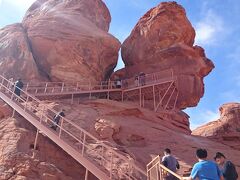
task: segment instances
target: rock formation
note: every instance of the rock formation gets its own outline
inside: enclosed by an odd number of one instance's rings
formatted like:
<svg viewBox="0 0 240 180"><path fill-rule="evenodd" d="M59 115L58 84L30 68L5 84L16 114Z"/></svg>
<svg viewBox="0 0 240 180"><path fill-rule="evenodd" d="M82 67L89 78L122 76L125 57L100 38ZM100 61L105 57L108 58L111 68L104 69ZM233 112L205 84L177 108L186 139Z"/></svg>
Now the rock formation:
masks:
<svg viewBox="0 0 240 180"><path fill-rule="evenodd" d="M39 137L36 151L33 150L33 146L36 133L36 129L24 119L18 115L13 118L9 118L9 116L4 116L6 117L0 120L0 179L3 180L9 179L10 180L40 179L45 180L70 180L83 179L85 171L83 167L79 164L61 149L48 139L41 134ZM0 112L8 113L1 108ZM90 179L94 179L93 177Z"/></svg>
<svg viewBox="0 0 240 180"><path fill-rule="evenodd" d="M68 100L42 101L41 106L49 106L55 109L62 108L66 109L66 117L89 132L100 140L110 145L118 152L145 169L146 164L154 157L162 153L163 149L167 147L171 149L179 160L182 168L179 173L183 174L190 169L196 160L194 154L195 148L203 147L208 149L210 157L217 151L221 151L234 161L239 171L240 153L235 146L224 145L208 138L194 136L190 134L188 115L179 110L192 106L196 106L204 92L203 78L213 69L214 65L205 55L204 50L198 46L194 46L195 32L186 16L185 10L179 5L174 2L162 3L145 14L138 23L122 46L122 56L126 67L115 73L113 77L127 78L132 77L141 72L152 73L172 69L177 80L177 87L179 94L176 110L155 112L142 108L137 108L135 103L100 100L82 100L80 105L77 99L73 99L74 106ZM37 0L30 8L24 18L22 24L8 26L0 30L0 42L2 46L0 50L0 69L7 78L20 76L24 79L29 80L71 81L90 81L94 83L109 78L116 66L120 44L118 40L108 33L109 25L111 19L108 9L101 0ZM14 118L10 118L12 110L6 105L0 105L0 179L25 179L30 178L35 179L83 179L85 169L46 137L40 133L36 151L32 150L35 136L36 129L20 116L16 114ZM99 151L97 142L89 142L91 156L98 158ZM39 110L33 113L39 114L42 108L38 106ZM70 131L74 131L68 125L64 124ZM73 133L79 136L79 131ZM114 159L113 162L120 162Z"/></svg>
<svg viewBox="0 0 240 180"><path fill-rule="evenodd" d="M4 46L0 51L0 70L4 69L5 74L9 77L16 75L28 80L38 78L40 73L42 78L53 81L80 81L96 83L98 81L108 79L117 64L118 54L120 43L118 40L108 33L109 26L111 19L110 13L104 3L100 0L81 0L77 1L73 0L68 1L38 0L30 7L23 20L23 23L6 27L0 31L0 41ZM20 72L13 71L17 65Z"/></svg>
<svg viewBox="0 0 240 180"><path fill-rule="evenodd" d="M132 31L129 37L124 42L122 46L122 57L126 67L117 72L114 76L121 77L122 79L135 76L141 72L148 73L158 72L165 70L172 69L175 77L177 77L177 81L179 94L177 105L178 109L183 109L187 107L196 106L200 99L204 93L204 89L203 78L213 69L214 65L205 55L203 48L194 45L195 32L190 22L188 20L184 8L179 5L175 2L167 2L160 4L156 7L148 11L139 21ZM162 77L171 76L168 74L163 74Z"/></svg>
<svg viewBox="0 0 240 180"><path fill-rule="evenodd" d="M217 120L209 123L198 128L193 131L193 135L197 135L210 138L219 142L227 145L235 149L240 150L240 104L238 103L229 103L223 105L219 108L220 114L220 118Z"/></svg>
<svg viewBox="0 0 240 180"><path fill-rule="evenodd" d="M15 79L20 77L23 79L30 79L34 80L38 79L42 79L39 74L37 66L32 54L28 42L28 38L25 32L25 30L22 26L22 24L16 24L12 25L9 25L2 29L0 29L0 71L5 77L9 78L13 78Z"/></svg>
<svg viewBox="0 0 240 180"><path fill-rule="evenodd" d="M118 56L118 52L120 44L117 39L107 33L111 19L109 11L103 2L99 0L79 1L72 0L70 1L38 1L33 4L28 11L23 21L23 25L27 32L35 59L42 71L53 80L76 81L98 81L106 79L110 76L117 63Z"/></svg>

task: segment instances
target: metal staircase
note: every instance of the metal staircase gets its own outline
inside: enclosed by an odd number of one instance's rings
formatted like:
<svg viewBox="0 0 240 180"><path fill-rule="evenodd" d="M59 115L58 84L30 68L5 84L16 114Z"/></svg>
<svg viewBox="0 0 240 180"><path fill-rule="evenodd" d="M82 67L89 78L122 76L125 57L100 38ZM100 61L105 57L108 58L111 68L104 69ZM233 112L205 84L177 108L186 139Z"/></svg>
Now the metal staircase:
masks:
<svg viewBox="0 0 240 180"><path fill-rule="evenodd" d="M18 97L14 92L12 88L13 84L2 76L0 76L0 98L4 101L27 120L33 125L37 128L37 134L34 146L36 146L38 134L40 132L44 134L59 146L77 161L86 168L86 174L85 179L87 179L88 171L89 171L98 178L102 180L113 179L146 179L146 175L145 171L140 168L136 166L132 160L127 158L123 155L117 152L111 147L103 143L96 138L88 132L83 129L66 118L62 118L62 119L57 131L52 130L49 126L52 122L52 115L57 113L56 111L45 106L40 111L42 112L39 114L34 113L39 111L39 106L42 102L36 98L25 91L21 91L21 97ZM98 150L98 152L93 153L93 149Z"/></svg>

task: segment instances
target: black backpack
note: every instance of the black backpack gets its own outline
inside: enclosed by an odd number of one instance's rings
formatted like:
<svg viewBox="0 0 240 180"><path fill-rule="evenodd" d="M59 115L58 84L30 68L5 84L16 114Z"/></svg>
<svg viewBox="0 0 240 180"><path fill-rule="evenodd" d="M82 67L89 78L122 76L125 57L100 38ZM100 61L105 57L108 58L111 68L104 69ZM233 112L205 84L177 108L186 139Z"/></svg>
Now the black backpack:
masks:
<svg viewBox="0 0 240 180"><path fill-rule="evenodd" d="M237 180L238 176L236 169L234 165L231 161L227 161L224 166L224 173L223 173L225 180Z"/></svg>

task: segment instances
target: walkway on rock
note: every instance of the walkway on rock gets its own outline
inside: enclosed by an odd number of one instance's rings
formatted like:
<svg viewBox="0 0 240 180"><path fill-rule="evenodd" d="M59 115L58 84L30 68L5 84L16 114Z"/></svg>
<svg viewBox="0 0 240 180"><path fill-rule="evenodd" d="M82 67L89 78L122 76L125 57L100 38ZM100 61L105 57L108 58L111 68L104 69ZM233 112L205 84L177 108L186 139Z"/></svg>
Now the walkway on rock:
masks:
<svg viewBox="0 0 240 180"><path fill-rule="evenodd" d="M159 72L137 77L137 81L136 78L125 79L121 81L121 87L117 88L117 81L107 81L101 82L96 85L92 85L90 82L86 83L78 83L80 82L72 83L56 82L32 83L28 83L25 90L29 93L40 99L61 98L68 98L72 100L81 97L86 97L90 99L94 97L110 99L120 101L131 101L138 102L140 107L147 107L156 111L160 108L161 109L175 109L177 103L178 95L177 84L177 80L174 76L172 70L168 70Z"/></svg>

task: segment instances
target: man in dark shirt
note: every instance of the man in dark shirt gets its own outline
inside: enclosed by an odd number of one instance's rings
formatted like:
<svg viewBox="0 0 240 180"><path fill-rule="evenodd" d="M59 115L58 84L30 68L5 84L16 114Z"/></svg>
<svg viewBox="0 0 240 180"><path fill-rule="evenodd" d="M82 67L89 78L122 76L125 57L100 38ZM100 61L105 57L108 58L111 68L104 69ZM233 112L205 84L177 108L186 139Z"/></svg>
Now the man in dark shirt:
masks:
<svg viewBox="0 0 240 180"><path fill-rule="evenodd" d="M58 126L57 126L59 123L61 118L66 116L65 115L65 113L64 115L65 110L62 110L57 113L56 114L55 116L54 114L53 121L53 125L52 123L51 128L55 130L56 132L56 130Z"/></svg>
<svg viewBox="0 0 240 180"><path fill-rule="evenodd" d="M162 159L162 164L169 169L174 172L178 171L176 170L180 168L179 165L179 164L176 158L175 157L171 155L171 150L167 148L167 149L164 150L164 157ZM167 177L166 175L165 180L178 180L178 178L177 178L173 175L172 175L169 173L167 173Z"/></svg>
<svg viewBox="0 0 240 180"><path fill-rule="evenodd" d="M24 85L20 78L15 82L15 86L14 93L18 96L20 96L21 92L21 88L22 89Z"/></svg>
<svg viewBox="0 0 240 180"><path fill-rule="evenodd" d="M224 179L227 180L237 180L238 176L237 172L236 171L235 165L230 161L227 161L226 158L223 153L219 152L217 152L214 158L216 162L219 166L219 167L223 174Z"/></svg>

